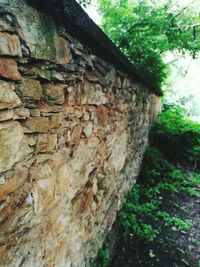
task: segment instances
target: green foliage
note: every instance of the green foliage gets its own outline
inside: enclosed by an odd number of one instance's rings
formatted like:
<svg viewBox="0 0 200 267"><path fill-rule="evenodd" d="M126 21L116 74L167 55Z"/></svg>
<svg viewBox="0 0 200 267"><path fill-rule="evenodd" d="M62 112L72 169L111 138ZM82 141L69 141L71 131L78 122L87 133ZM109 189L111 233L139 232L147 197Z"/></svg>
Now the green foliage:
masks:
<svg viewBox="0 0 200 267"><path fill-rule="evenodd" d="M153 145L160 149L170 160L175 162L177 161L181 161L186 163L195 164L196 168L200 163L200 124L190 121L184 118L180 110L175 110L171 109L162 113L159 117L155 125L152 130L151 139Z"/></svg>
<svg viewBox="0 0 200 267"><path fill-rule="evenodd" d="M159 94L161 94L161 88L168 74L168 67L163 61L163 54L168 51L178 51L184 53L188 50L194 57L200 49L200 42L198 26L192 26L199 21L199 15L195 10L190 7L180 7L175 0L158 1L152 0L136 0L132 1L126 0L98 0L101 12L103 16L103 21L102 26L105 31L118 46L129 58L135 66L142 70L155 86L155 91Z"/></svg>
<svg viewBox="0 0 200 267"><path fill-rule="evenodd" d="M142 187L138 185L137 185L133 187L133 188L128 194L126 200L126 201L122 209L119 213L118 217L123 227L123 230L125 235L129 234L133 234L141 238L149 241L153 241L157 236L158 234L158 230L154 229L152 225L148 222L144 221L144 216L148 216L148 214L153 214L157 209L159 205L159 201L142 202L140 198L144 192Z"/></svg>
<svg viewBox="0 0 200 267"><path fill-rule="evenodd" d="M180 157L179 155L190 160L191 158L197 162L198 159L195 150L199 145L200 129L200 125L194 123L186 120L181 114L180 110L169 110L160 115L158 120L152 130L151 136L154 146L156 143L157 147L150 146L145 152L138 182L128 193L123 207L118 216L120 222L125 236L132 234L133 235L141 239L148 241L153 241L159 234L160 225L164 224L167 227L172 227L178 230L187 231L191 226L191 220L175 216L162 209L162 195L168 192L178 193L179 192L184 192L189 196L194 198L197 194L195 188L197 184L200 184L200 174L192 172L182 172L177 166L173 164L174 158Z"/></svg>
<svg viewBox="0 0 200 267"><path fill-rule="evenodd" d="M84 7L85 7L91 4L91 0L76 0L78 3Z"/></svg>
<svg viewBox="0 0 200 267"><path fill-rule="evenodd" d="M194 188L190 188L190 187L186 189L186 191L190 197L196 197L198 195L196 190Z"/></svg>
<svg viewBox="0 0 200 267"><path fill-rule="evenodd" d="M157 214L158 217L162 219L165 224L166 225L170 225L174 226L179 230L188 230L192 225L191 219L190 221L189 219L183 220L178 217L174 216L170 216L167 212L163 211L158 211Z"/></svg>
<svg viewBox="0 0 200 267"><path fill-rule="evenodd" d="M110 259L110 255L109 250L106 244L104 244L101 250L99 250L98 254L95 260L92 264L92 267L107 267Z"/></svg>
<svg viewBox="0 0 200 267"><path fill-rule="evenodd" d="M142 180L139 176L139 183L135 185L127 195L124 205L118 215L119 220L122 226L125 236L132 234L141 239L148 241L154 241L159 234L159 225L164 222L164 225L170 227L174 227L178 230L188 230L191 226L191 221L188 219L183 219L172 215L165 211L161 210L162 200L162 194L165 192L176 192L185 191L190 196L195 196L195 192L194 186L200 182L200 175L193 173L183 173L170 163L167 160L156 148L149 148L145 154L142 171L141 170L142 175L147 177L147 180ZM153 171L152 168L152 163L153 165Z"/></svg>
<svg viewBox="0 0 200 267"><path fill-rule="evenodd" d="M153 147L149 147L146 152L143 158L143 160L140 173L140 181L146 181L149 183L154 183L158 180L160 180L160 176L162 176L162 179L167 178L169 177L173 170L175 170L175 167L166 160L164 156L157 148ZM151 166L151 168L148 167Z"/></svg>

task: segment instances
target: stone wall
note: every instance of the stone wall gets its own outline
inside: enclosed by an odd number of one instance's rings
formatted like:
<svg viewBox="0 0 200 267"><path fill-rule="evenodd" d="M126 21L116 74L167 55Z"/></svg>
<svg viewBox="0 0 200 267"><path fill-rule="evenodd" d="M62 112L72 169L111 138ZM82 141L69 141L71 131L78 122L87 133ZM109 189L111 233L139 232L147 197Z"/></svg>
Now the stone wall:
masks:
<svg viewBox="0 0 200 267"><path fill-rule="evenodd" d="M116 217L116 212L120 207L124 194L134 183L138 173L143 153L148 141L148 128L160 108L160 98L148 91L144 86L102 59L98 57L76 39L72 38L66 31L64 27L56 26L51 18L28 5L21 5L14 4L0 7L0 260L0 266L9 267L62 267L74 266L78 267L89 266L90 258L94 257Z"/></svg>

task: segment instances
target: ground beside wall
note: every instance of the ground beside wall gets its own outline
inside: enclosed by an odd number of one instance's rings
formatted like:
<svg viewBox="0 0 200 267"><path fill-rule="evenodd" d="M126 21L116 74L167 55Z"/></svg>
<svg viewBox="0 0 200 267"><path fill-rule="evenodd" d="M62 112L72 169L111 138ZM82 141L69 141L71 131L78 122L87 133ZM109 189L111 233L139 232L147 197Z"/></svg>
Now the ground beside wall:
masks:
<svg viewBox="0 0 200 267"><path fill-rule="evenodd" d="M24 3L23 6L4 6L0 8L0 194L0 266L8 267L31 266L36 267L87 266L90 258L95 256L115 218L116 212L121 206L124 193L133 185L138 173L143 153L148 141L148 128L160 108L160 98L151 93L141 84L136 82L113 66L97 56L75 39L70 36L63 27L57 27L51 18Z"/></svg>

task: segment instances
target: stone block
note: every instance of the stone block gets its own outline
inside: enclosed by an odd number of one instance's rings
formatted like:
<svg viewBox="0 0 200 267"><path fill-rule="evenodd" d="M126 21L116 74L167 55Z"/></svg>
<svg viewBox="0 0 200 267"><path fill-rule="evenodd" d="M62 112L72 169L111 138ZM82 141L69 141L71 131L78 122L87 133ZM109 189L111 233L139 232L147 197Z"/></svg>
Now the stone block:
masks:
<svg viewBox="0 0 200 267"><path fill-rule="evenodd" d="M68 105L64 105L64 112L66 116L73 116L74 110L75 108L72 106Z"/></svg>
<svg viewBox="0 0 200 267"><path fill-rule="evenodd" d="M77 95L77 92L73 91L71 93L70 91L68 95L67 96L67 102L68 104L73 106L74 105L78 104L77 97L78 99Z"/></svg>
<svg viewBox="0 0 200 267"><path fill-rule="evenodd" d="M21 57L22 55L21 47L19 39L20 38L16 35L4 32L0 32L0 55L18 56Z"/></svg>
<svg viewBox="0 0 200 267"><path fill-rule="evenodd" d="M41 134L39 135L38 135L36 147L36 151L37 153L42 152L42 153L45 152L49 152L53 151L56 146L57 142L57 134Z"/></svg>
<svg viewBox="0 0 200 267"><path fill-rule="evenodd" d="M25 119L29 117L30 117L30 113L29 109L23 108L25 107L22 107L14 109L14 114L15 114L14 118L15 120L18 119L18 120Z"/></svg>
<svg viewBox="0 0 200 267"><path fill-rule="evenodd" d="M0 31L2 32L6 31L7 32L14 32L15 29L15 25L14 27L12 19L10 15L1 15L0 24Z"/></svg>
<svg viewBox="0 0 200 267"><path fill-rule="evenodd" d="M53 115L50 117L50 128L58 128L61 124L63 118L63 114L61 113L57 113Z"/></svg>
<svg viewBox="0 0 200 267"><path fill-rule="evenodd" d="M37 107L38 111L39 110L42 115L47 114L44 116L51 116L52 112L53 113L63 112L64 108L62 106L54 105L49 105L45 103L40 103L42 102L38 103L36 107Z"/></svg>
<svg viewBox="0 0 200 267"><path fill-rule="evenodd" d="M89 83L88 81L83 81L85 82L81 84L79 88L79 93L81 101L81 104L98 105L103 105L107 103L108 103L108 99L104 92L103 92L102 88L100 84Z"/></svg>
<svg viewBox="0 0 200 267"><path fill-rule="evenodd" d="M13 84L4 81L0 81L0 109L11 109L20 105L21 104L21 100L19 98L13 90L14 88Z"/></svg>
<svg viewBox="0 0 200 267"><path fill-rule="evenodd" d="M67 189L68 193L68 197L70 198L72 197L74 193L73 190L69 190L73 185L73 180L74 176L69 167L67 163L61 164L59 163L58 171L57 173L59 182L56 185L56 193L59 195L64 195Z"/></svg>
<svg viewBox="0 0 200 267"><path fill-rule="evenodd" d="M0 185L2 185L6 183L4 176L0 176Z"/></svg>
<svg viewBox="0 0 200 267"><path fill-rule="evenodd" d="M26 180L28 175L28 170L27 168L23 168L19 170L16 170L16 172L10 175L9 175L8 179L6 179L4 184L0 188L0 200L4 199L5 198L11 193L15 193L18 189L22 187Z"/></svg>
<svg viewBox="0 0 200 267"><path fill-rule="evenodd" d="M0 173L9 170L14 164L20 160L26 155L31 152L31 151L24 139L23 129L22 128L18 122L5 122L0 124Z"/></svg>
<svg viewBox="0 0 200 267"><path fill-rule="evenodd" d="M87 124L84 128L83 131L86 137L90 137L92 135L93 129L93 124L90 122L88 123Z"/></svg>
<svg viewBox="0 0 200 267"><path fill-rule="evenodd" d="M108 169L110 169L116 172L120 172L123 168L126 160L127 154L127 133L123 132L118 138L113 144L114 145L110 148L112 152L112 153L108 160L106 164Z"/></svg>
<svg viewBox="0 0 200 267"><path fill-rule="evenodd" d="M40 82L37 80L29 78L23 78L22 80L22 84L20 90L20 92L23 98L28 100L29 101L33 102L38 101L41 99L42 93L42 88Z"/></svg>
<svg viewBox="0 0 200 267"><path fill-rule="evenodd" d="M24 132L29 133L29 132L31 133L35 132L36 133L44 133L48 132L49 128L49 118L47 117L30 117L24 121L22 125L25 127L24 130Z"/></svg>
<svg viewBox="0 0 200 267"><path fill-rule="evenodd" d="M78 108L77 107L74 111L73 116L78 119L80 119L83 115L83 113L82 109Z"/></svg>
<svg viewBox="0 0 200 267"><path fill-rule="evenodd" d="M63 104L65 100L64 87L65 89L66 85L57 83L49 83L47 84L43 84L42 86L44 94L44 97L47 102L55 104Z"/></svg>
<svg viewBox="0 0 200 267"><path fill-rule="evenodd" d="M73 156L71 161L69 162L69 166L72 171L74 174L74 181L73 185L77 187L77 189L84 185L89 180L87 179L91 179L91 174L94 170L96 166L96 162L97 156L96 152L97 152L99 144L99 142L97 138L91 138L88 140L81 139L78 146L76 150L74 150Z"/></svg>
<svg viewBox="0 0 200 267"><path fill-rule="evenodd" d="M21 80L21 76L19 72L18 73L17 65L16 61L12 59L8 58L0 58L0 77L5 78L9 80L17 81Z"/></svg>
<svg viewBox="0 0 200 267"><path fill-rule="evenodd" d="M82 130L82 127L80 125L76 125L71 134L71 138L72 142L77 143L79 140L81 136L83 128Z"/></svg>
<svg viewBox="0 0 200 267"><path fill-rule="evenodd" d="M41 68L40 65L38 66L31 66L29 70L28 69L28 74L36 76L44 80L51 81L52 77L52 71L47 68L49 67L45 67L47 66Z"/></svg>
<svg viewBox="0 0 200 267"><path fill-rule="evenodd" d="M40 117L40 110L38 109L30 109L30 113L32 117Z"/></svg>
<svg viewBox="0 0 200 267"><path fill-rule="evenodd" d="M55 36L55 40L56 54L56 63L59 64L66 64L70 63L71 59L71 56L69 44L65 39L59 36Z"/></svg>
<svg viewBox="0 0 200 267"><path fill-rule="evenodd" d="M93 200L93 184L89 182L87 183L86 183L85 187L82 192L77 192L76 196L73 198L72 203L72 217L80 217L80 216L91 204Z"/></svg>
<svg viewBox="0 0 200 267"><path fill-rule="evenodd" d="M1 110L0 113L0 121L6 121L12 119L14 116L14 111L12 110Z"/></svg>
<svg viewBox="0 0 200 267"><path fill-rule="evenodd" d="M86 122L87 121L90 119L90 114L86 111L84 111L83 118Z"/></svg>
<svg viewBox="0 0 200 267"><path fill-rule="evenodd" d="M52 175L53 171L51 167L48 163L44 164L35 164L30 167L30 181L38 181L42 179L47 179Z"/></svg>
<svg viewBox="0 0 200 267"><path fill-rule="evenodd" d="M24 2L23 8L17 14L17 19L19 24L22 29L21 35L30 51L31 57L38 59L51 60L55 60L56 54L55 44L54 40L55 32L56 32L55 25L53 21L49 16L45 16L37 10L28 6Z"/></svg>
<svg viewBox="0 0 200 267"><path fill-rule="evenodd" d="M98 123L102 126L106 126L108 125L110 120L109 117L108 111L106 107L104 106L98 106L96 112Z"/></svg>

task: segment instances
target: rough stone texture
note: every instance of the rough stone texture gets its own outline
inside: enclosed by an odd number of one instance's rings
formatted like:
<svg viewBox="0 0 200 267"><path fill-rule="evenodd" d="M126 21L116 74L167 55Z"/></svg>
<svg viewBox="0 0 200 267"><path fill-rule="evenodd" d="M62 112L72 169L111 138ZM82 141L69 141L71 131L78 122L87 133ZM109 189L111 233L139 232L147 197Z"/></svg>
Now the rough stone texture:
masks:
<svg viewBox="0 0 200 267"><path fill-rule="evenodd" d="M55 39L56 53L56 63L59 64L66 64L70 63L71 59L70 49L69 44L64 38L58 36L58 38L56 35Z"/></svg>
<svg viewBox="0 0 200 267"><path fill-rule="evenodd" d="M45 98L49 103L58 104L63 104L65 100L64 89L67 86L63 84L58 84L54 83L52 84L44 84L43 87Z"/></svg>
<svg viewBox="0 0 200 267"><path fill-rule="evenodd" d="M14 111L12 110L1 110L0 113L0 121L6 121L12 119L14 116Z"/></svg>
<svg viewBox="0 0 200 267"><path fill-rule="evenodd" d="M0 31L2 32L6 31L7 32L13 32L15 29L15 27L12 27L16 25L13 25L11 16L7 14L8 15L3 15L1 16L0 27Z"/></svg>
<svg viewBox="0 0 200 267"><path fill-rule="evenodd" d="M18 56L22 56L21 49L19 38L17 35L12 34L4 32L0 32L0 55Z"/></svg>
<svg viewBox="0 0 200 267"><path fill-rule="evenodd" d="M56 29L54 24L50 17L46 16L34 9L29 6L28 8L25 8L23 1L18 0L11 4L15 8L19 8L18 3L23 7L17 13L17 18L19 26L24 30L20 31L19 29L19 36L27 43L24 47L24 54L31 55L33 58L38 59L51 60L55 60L56 56L55 39Z"/></svg>
<svg viewBox="0 0 200 267"><path fill-rule="evenodd" d="M21 80L21 77L19 72L18 71L16 61L12 59L6 58L0 58L0 76L1 78L5 78L10 80L17 81Z"/></svg>
<svg viewBox="0 0 200 267"><path fill-rule="evenodd" d="M0 267L79 267L90 266L91 258L94 258L112 224L115 220L116 212L121 206L124 194L134 183L138 174L143 153L148 141L148 133L149 125L155 118L160 109L160 98L153 94L142 85L104 60L94 55L88 47L84 47L79 41L73 38L61 27L56 26L50 17L30 7L22 0L10 1L15 4L22 3L15 9L14 7L0 16L0 30L3 34L0 51L9 56L10 63L18 61L14 68L0 69L0 78L7 81L0 81L0 257ZM18 45L13 46L13 37ZM20 79L13 79L14 74ZM17 43L20 38L21 46Z"/></svg>
<svg viewBox="0 0 200 267"><path fill-rule="evenodd" d="M24 142L23 137L24 139L24 134L22 128L18 122L14 122L10 123L1 123L0 126L0 156L1 154L0 161L0 173L11 169L14 164L22 159L25 155L31 151L28 146L26 142Z"/></svg>
<svg viewBox="0 0 200 267"><path fill-rule="evenodd" d="M39 81L34 79L28 78L23 78L22 80L22 84L20 89L21 95L22 99L23 97L24 102L30 101L32 102L39 101L41 99L42 93L42 88Z"/></svg>
<svg viewBox="0 0 200 267"><path fill-rule="evenodd" d="M29 117L31 118L26 119L23 123L24 128L27 128L23 130L28 133L30 132L39 133L43 133L48 132L49 127L49 118L45 117L37 117L39 118L33 117Z"/></svg>
<svg viewBox="0 0 200 267"><path fill-rule="evenodd" d="M5 82L0 80L0 110L3 109L10 109L19 106L21 103L21 101L14 91L14 85L10 83Z"/></svg>

